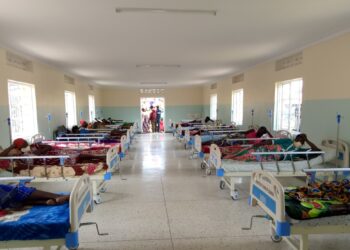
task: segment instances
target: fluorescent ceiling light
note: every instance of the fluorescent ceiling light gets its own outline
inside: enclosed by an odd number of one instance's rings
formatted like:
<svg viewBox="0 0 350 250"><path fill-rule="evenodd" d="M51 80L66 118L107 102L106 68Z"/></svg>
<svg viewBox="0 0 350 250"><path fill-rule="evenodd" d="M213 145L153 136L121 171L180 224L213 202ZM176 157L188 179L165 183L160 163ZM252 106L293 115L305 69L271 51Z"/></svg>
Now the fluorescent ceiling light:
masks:
<svg viewBox="0 0 350 250"><path fill-rule="evenodd" d="M167 84L167 82L140 82L141 85L163 85Z"/></svg>
<svg viewBox="0 0 350 250"><path fill-rule="evenodd" d="M173 9L153 8L126 8L120 7L115 9L116 13L129 12L135 12L154 13L163 13L182 14L198 14L211 15L216 16L218 11L214 10L192 9Z"/></svg>
<svg viewBox="0 0 350 250"><path fill-rule="evenodd" d="M140 64L135 66L138 68L180 68L181 66L182 65L174 64Z"/></svg>

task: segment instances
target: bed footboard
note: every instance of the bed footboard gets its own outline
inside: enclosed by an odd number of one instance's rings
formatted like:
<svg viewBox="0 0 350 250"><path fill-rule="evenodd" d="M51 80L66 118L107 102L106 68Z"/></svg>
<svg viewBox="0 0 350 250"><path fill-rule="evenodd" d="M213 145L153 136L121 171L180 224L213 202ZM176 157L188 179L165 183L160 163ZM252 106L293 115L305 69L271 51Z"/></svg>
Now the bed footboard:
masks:
<svg viewBox="0 0 350 250"><path fill-rule="evenodd" d="M127 138L124 134L121 138L120 144L121 142L121 147L120 158L124 158L127 150L128 144L127 146L128 142L127 144Z"/></svg>
<svg viewBox="0 0 350 250"><path fill-rule="evenodd" d="M221 152L219 146L215 144L211 144L210 149L209 163L209 167L213 166L214 167L218 170L222 170L221 167Z"/></svg>
<svg viewBox="0 0 350 250"><path fill-rule="evenodd" d="M349 167L349 147L347 143L341 140L337 141L333 139L326 139L322 141L322 146L330 148L335 149L338 151L338 155L334 161L335 165L338 167L342 167L344 168Z"/></svg>
<svg viewBox="0 0 350 250"><path fill-rule="evenodd" d="M194 138L194 151L198 153L202 152L202 143L201 136L199 135L195 135Z"/></svg>
<svg viewBox="0 0 350 250"><path fill-rule="evenodd" d="M286 221L285 210L285 203L284 190L282 186L278 180L271 174L267 172L259 170L252 173L250 193L250 197L249 199L250 205L254 206L259 205L269 216L273 222L275 228L275 232L277 236L290 236L290 224Z"/></svg>
<svg viewBox="0 0 350 250"><path fill-rule="evenodd" d="M70 195L70 232L66 236L65 241L66 239L66 247L69 249L77 249L79 245L79 237L78 232L81 220L85 212L92 212L93 208L92 190L90 178L86 175L83 175L75 184L72 191Z"/></svg>

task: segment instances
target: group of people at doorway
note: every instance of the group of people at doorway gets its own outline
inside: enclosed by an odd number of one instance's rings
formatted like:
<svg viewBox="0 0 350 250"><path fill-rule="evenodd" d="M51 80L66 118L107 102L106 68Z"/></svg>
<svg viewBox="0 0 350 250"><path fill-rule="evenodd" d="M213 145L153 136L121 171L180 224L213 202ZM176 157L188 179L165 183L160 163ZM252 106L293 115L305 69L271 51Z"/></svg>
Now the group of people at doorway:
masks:
<svg viewBox="0 0 350 250"><path fill-rule="evenodd" d="M158 132L164 132L164 121L162 117L162 112L158 106L154 107L152 105L148 111L144 108L142 108L142 129L143 133Z"/></svg>

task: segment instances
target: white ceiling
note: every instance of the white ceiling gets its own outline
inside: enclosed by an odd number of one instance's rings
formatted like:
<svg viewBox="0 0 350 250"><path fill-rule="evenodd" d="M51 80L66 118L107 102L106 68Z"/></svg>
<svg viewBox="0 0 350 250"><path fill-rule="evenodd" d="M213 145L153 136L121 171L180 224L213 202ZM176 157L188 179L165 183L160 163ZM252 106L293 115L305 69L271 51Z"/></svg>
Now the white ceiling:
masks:
<svg viewBox="0 0 350 250"><path fill-rule="evenodd" d="M12 0L0 0L0 43L5 47L45 61L75 75L81 76L99 84L108 85L141 86L139 82L165 82L175 86L211 83L256 64L297 49L339 32L350 29L350 0L344 0L163 0ZM145 13L115 13L115 7L171 8L182 9L212 9L218 11L217 16L185 14ZM142 64L180 64L181 68L149 68L135 67Z"/></svg>

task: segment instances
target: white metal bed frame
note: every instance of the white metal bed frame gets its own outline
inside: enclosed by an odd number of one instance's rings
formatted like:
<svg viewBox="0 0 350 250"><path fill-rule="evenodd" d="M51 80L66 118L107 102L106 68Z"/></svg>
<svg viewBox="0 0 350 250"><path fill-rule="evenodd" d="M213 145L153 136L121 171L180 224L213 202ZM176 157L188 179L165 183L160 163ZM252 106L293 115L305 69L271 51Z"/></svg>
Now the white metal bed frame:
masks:
<svg viewBox="0 0 350 250"><path fill-rule="evenodd" d="M289 218L285 211L285 195L283 186L277 179L277 178L270 173L265 171L260 170L253 172L251 178L250 195L249 202L251 206L259 206L267 213L267 217L270 221L271 229L271 238L274 242L278 242L282 240L282 237L288 242L293 249L306 250L309 248L309 234L331 234L350 233L350 225L344 223L331 223L328 217L312 219L310 222L318 222L309 224L309 221L299 221L302 223L293 223ZM332 172L335 174L339 172L350 172L349 168L336 169L313 169L305 170L306 173L328 172ZM293 235L299 235L299 245L291 236Z"/></svg>
<svg viewBox="0 0 350 250"><path fill-rule="evenodd" d="M98 173L89 177L92 183L93 194L93 198L96 204L102 203L102 199L100 193L106 192L106 181L111 180L112 174L118 170L120 170L120 162L119 149L117 145L108 149L106 156L106 163L108 168L104 174ZM57 178L50 178L46 177L40 178L35 178L34 182L54 182L71 181L75 181L79 176L69 177L65 177L63 173L64 160L70 157L66 155L60 155L58 156L18 156L4 157L0 157L0 160L11 160L9 161L18 160L47 159L60 159L62 169L61 176ZM46 167L44 165L45 169L46 171Z"/></svg>
<svg viewBox="0 0 350 250"><path fill-rule="evenodd" d="M50 249L51 246L58 246L60 250L64 245L69 249L77 249L79 245L79 237L78 233L81 222L82 217L85 212L92 212L93 208L92 189L91 182L89 176L84 175L77 179L72 190L70 194L69 208L70 222L70 227L69 231L64 238L60 239L36 240L30 240L0 241L0 248L16 248L39 247L44 247L44 249ZM32 177L16 177L12 178L0 178L0 182L28 182L32 180Z"/></svg>
<svg viewBox="0 0 350 250"><path fill-rule="evenodd" d="M235 172L225 172L221 167L221 153L220 149L216 144L212 144L210 148L210 152L208 168L209 169L212 167L216 168L217 174L220 178L220 182L219 185L220 189L224 189L226 185L230 190L230 194L232 199L234 200L238 199L239 195L235 185L242 183L242 177L249 177L253 171ZM337 143L340 150L339 152L343 155L343 159L341 161L341 165L343 168L349 166L349 147L345 142L341 141L338 142L334 140L329 139L322 141L322 145L326 147L334 148L335 150ZM275 161L276 167L276 172L271 173L279 177L304 177L306 176L304 172L295 170L293 161L289 161L293 170L289 172L286 171L280 172L279 169L278 161ZM252 154L259 155L303 155L320 154L324 154L324 151L318 152L312 152L257 152ZM263 171L263 162L260 161L255 163L260 165ZM309 160L307 160L308 165L307 168L311 168ZM236 162L232 160L232 165Z"/></svg>
<svg viewBox="0 0 350 250"><path fill-rule="evenodd" d="M206 173L207 175L211 175L211 167L208 160L209 160L209 155L211 154L205 154L202 150L202 137L198 135L197 134L194 138L194 144L192 150L191 156L192 160L196 156L197 156L201 159L201 163L200 165L201 169L206 169ZM225 140L232 141L247 141L266 140L274 140L282 138L292 138L292 136L290 132L285 130L280 130L275 132L275 137L277 138L237 138L227 139Z"/></svg>
<svg viewBox="0 0 350 250"><path fill-rule="evenodd" d="M35 134L31 139L31 143L47 143L51 142L58 143L72 143L76 142L78 145L77 151L78 150L83 150L85 149L80 149L79 146L80 143L89 143L91 146L95 141L92 140L88 141L82 141L78 139L80 138L79 136L77 141L76 138L77 137L62 137L69 140L65 141L51 141L45 140L45 138L44 136L40 134ZM120 158L124 158L125 155L129 146L128 143L127 135L123 135L120 139L120 148L121 146L120 152L121 150ZM94 138L96 137L92 137L90 138ZM100 141L96 142L99 143L99 142Z"/></svg>

